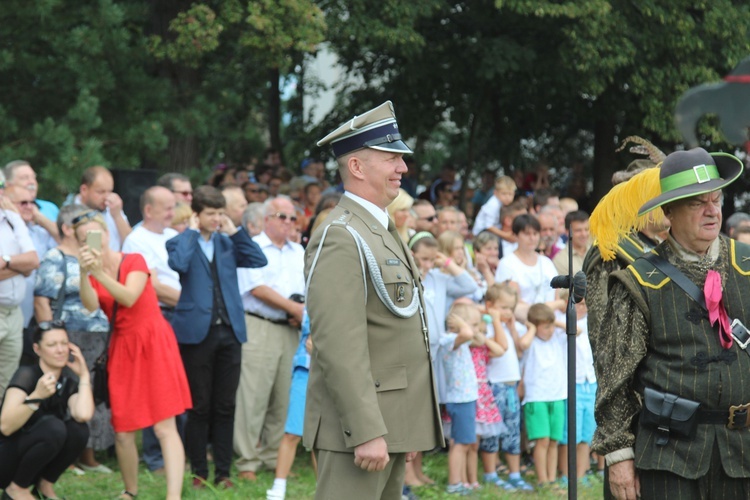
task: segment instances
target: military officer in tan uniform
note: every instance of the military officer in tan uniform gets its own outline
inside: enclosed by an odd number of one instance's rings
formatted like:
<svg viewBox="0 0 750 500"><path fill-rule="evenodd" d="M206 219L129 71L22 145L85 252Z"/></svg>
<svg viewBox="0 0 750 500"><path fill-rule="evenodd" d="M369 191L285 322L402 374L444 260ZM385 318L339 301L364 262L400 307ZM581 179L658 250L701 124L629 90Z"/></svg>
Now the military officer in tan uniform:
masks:
<svg viewBox="0 0 750 500"><path fill-rule="evenodd" d="M391 101L348 121L320 141L319 146L330 144L337 158L346 194L312 237L306 251L307 307L311 322L312 353L304 429L304 445L314 449L318 460L317 499L400 499L406 462L418 451L430 450L443 443L439 414L431 365L426 321L418 269L388 216L386 206L397 196L401 178L408 170L402 157L411 151L401 140Z"/></svg>

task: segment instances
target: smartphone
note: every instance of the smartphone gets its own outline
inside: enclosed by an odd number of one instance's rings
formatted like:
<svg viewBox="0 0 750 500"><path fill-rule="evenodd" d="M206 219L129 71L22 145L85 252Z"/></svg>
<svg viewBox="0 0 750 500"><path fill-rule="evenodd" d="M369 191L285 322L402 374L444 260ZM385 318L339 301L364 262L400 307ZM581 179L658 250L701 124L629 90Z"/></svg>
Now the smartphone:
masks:
<svg viewBox="0 0 750 500"><path fill-rule="evenodd" d="M89 230L86 235L86 243L88 247L92 249L96 249L97 251L101 251L102 245L102 237L101 230Z"/></svg>

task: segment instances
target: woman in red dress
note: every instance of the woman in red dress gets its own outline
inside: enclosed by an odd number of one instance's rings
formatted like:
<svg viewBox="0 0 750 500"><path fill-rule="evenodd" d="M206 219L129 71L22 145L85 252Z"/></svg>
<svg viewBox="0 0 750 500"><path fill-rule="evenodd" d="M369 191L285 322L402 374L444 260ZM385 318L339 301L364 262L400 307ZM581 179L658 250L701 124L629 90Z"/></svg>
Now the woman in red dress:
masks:
<svg viewBox="0 0 750 500"><path fill-rule="evenodd" d="M149 279L149 270L141 254L124 254L110 250L107 226L99 212L90 212L73 219L76 237L81 245L79 258L82 272L89 273L89 280L82 279L80 289L82 304L91 311L101 307L112 323L113 313L115 317L112 327L108 353L108 385L113 427L116 433L116 452L125 487L120 499L132 500L138 492L138 455L134 431L153 425L164 455L168 499L180 499L183 480L185 458L184 449L175 424L175 416L181 414L192 406L190 392L175 336L170 324L162 317L155 291ZM101 251L86 245L88 233L101 231Z"/></svg>

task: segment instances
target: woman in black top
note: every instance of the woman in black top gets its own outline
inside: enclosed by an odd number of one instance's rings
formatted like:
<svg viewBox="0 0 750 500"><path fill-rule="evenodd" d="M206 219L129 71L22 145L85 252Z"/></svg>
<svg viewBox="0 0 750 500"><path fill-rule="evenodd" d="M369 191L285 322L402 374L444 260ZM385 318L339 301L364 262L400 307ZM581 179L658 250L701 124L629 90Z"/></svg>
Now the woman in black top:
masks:
<svg viewBox="0 0 750 500"><path fill-rule="evenodd" d="M0 487L5 488L2 499L34 499L30 488L35 485L38 492L51 499L57 498L53 485L68 466L74 462L86 445L89 431L85 423L93 417L94 405L88 369L79 348L70 342L62 321L41 322L34 336L33 348L39 357L38 365L20 367L11 379L0 410Z"/></svg>

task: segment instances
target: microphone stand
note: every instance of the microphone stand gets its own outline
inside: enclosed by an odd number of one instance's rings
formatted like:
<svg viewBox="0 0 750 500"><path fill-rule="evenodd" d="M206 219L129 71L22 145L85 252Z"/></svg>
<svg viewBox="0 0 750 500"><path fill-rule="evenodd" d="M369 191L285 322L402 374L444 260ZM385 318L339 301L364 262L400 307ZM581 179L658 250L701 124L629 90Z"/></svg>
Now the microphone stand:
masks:
<svg viewBox="0 0 750 500"><path fill-rule="evenodd" d="M567 384L568 388L567 413L568 431L567 435L568 451L568 500L577 499L577 441L576 430L577 426L576 417L576 344L577 320L574 299L573 256L573 244L569 237L568 242L568 250L569 270L568 274L569 284L569 293L566 314L566 323L568 366Z"/></svg>

